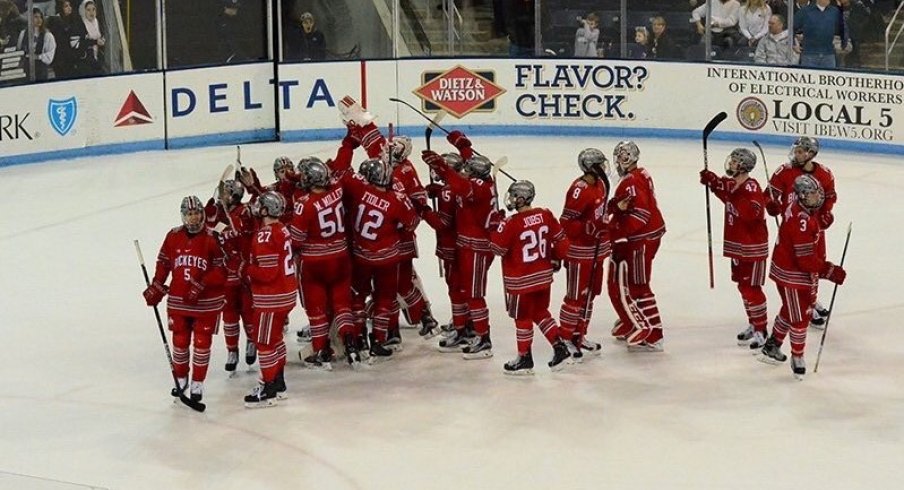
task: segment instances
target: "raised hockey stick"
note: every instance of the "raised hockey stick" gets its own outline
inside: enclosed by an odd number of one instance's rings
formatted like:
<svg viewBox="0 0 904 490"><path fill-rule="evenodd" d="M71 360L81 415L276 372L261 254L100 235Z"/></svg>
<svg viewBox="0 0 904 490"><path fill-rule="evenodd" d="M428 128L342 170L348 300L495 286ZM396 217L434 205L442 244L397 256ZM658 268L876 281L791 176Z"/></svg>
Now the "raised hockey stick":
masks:
<svg viewBox="0 0 904 490"><path fill-rule="evenodd" d="M425 131L425 141L427 151L431 150L430 139L435 128L447 113L444 110L440 110L430 122ZM439 275L442 279L444 276L444 271L441 257L437 257L439 271ZM434 211L438 209L438 198L435 196L430 200ZM434 172L430 170L429 175L431 184L435 184L434 176Z"/></svg>
<svg viewBox="0 0 904 490"><path fill-rule="evenodd" d="M197 401L193 401L184 394L184 390L179 385L178 380L173 368L174 364L170 348L163 327L161 316L156 305L153 308L156 319L158 328L164 347L167 358L169 363L174 384L176 390L179 394L179 400L185 405L198 412L205 412L206 406L203 402ZM134 240L134 244L142 272L147 286L150 287L151 284L141 249L138 240Z"/></svg>
<svg viewBox="0 0 904 490"><path fill-rule="evenodd" d="M435 128L439 129L447 134L450 134L450 131L440 125L435 123L429 116L418 109L409 103L403 100L396 98L389 98L390 101L400 103L408 107L417 113L422 117L427 120L431 122ZM499 171L514 182L518 180L505 171L500 169ZM472 151L478 155L485 156L475 150Z"/></svg>
<svg viewBox="0 0 904 490"><path fill-rule="evenodd" d="M708 255L709 277L710 289L714 288L713 250L712 243L712 227L710 197L710 188L705 186L706 209L708 244ZM709 137L716 127L727 118L727 112L720 112L709 121L703 130L702 140L703 144L704 168L708 171L708 153L707 146Z"/></svg>
<svg viewBox="0 0 904 490"><path fill-rule="evenodd" d="M756 146L760 153L763 163L764 169L766 176L766 185L768 185L770 176L767 163L765 154L763 149L759 142L753 139L752 143ZM775 222L777 227L780 227L779 219L778 216L774 216Z"/></svg>
<svg viewBox="0 0 904 490"><path fill-rule="evenodd" d="M832 296L830 300L829 313L826 318L824 329L822 334L814 370L814 374L817 373L821 357L827 334L830 319L834 312L834 303L837 291L838 291L838 284L834 285ZM852 228L852 222L850 222L847 230L846 237L840 261L839 266L843 267L850 239Z"/></svg>

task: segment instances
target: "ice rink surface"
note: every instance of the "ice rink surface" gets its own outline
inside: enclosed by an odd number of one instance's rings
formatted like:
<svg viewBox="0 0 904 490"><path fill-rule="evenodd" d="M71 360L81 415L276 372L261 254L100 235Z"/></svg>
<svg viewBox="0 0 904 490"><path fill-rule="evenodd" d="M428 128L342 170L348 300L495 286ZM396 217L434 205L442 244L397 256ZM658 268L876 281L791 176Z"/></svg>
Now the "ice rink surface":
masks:
<svg viewBox="0 0 904 490"><path fill-rule="evenodd" d="M188 193L208 198L224 166L235 161L234 146L89 158L0 169L0 328L3 344L0 408L0 488L232 489L267 488L375 489L594 488L709 488L804 489L899 488L904 475L904 352L900 323L904 313L900 228L904 222L902 158L823 150L817 158L835 173L839 198L834 226L828 231L829 258L838 261L848 221L855 221L847 261L848 279L838 294L819 373L812 374L821 332L810 329L807 348L808 376L795 382L787 364L775 367L760 363L733 338L746 323L739 295L729 280L728 259L721 258L722 204L713 198L716 289L708 289L704 192L697 180L703 157L699 141L640 139L641 164L652 173L668 230L653 268L653 283L665 325L665 353L630 354L608 336L614 315L606 297L598 298L590 336L604 343L604 355L556 374L544 367L552 351L538 331L534 337L535 377L513 379L502 374L502 364L515 355L514 327L505 314L499 260L493 263L488 290L495 358L476 361L438 352L412 330L403 330L404 352L365 372L352 372L340 361L332 373L308 371L299 363L291 330L286 376L291 398L272 409L247 410L240 400L255 383L257 372L226 379L223 336L216 337L201 415L171 402L171 380L152 313L140 297L144 286L131 241L139 238L151 263L167 230L180 224L179 202ZM565 137L476 137L474 146L489 157L509 157L508 172L537 184L536 204L560 213L566 188L577 175L576 153L593 145L610 155L615 138ZM243 145L243 160L269 182L276 155L332 157L339 142ZM450 310L433 252L433 231L421 224L418 268L438 319L447 320ZM718 172L733 143L715 141L710 144L710 166ZM788 146L766 146L770 171L787 158ZM564 291L564 273L557 275L551 306L555 317ZM767 280L770 320L780 306L773 283ZM290 315L295 329L307 322L299 306ZM823 282L819 297L827 305L832 288ZM765 182L761 161L753 175Z"/></svg>

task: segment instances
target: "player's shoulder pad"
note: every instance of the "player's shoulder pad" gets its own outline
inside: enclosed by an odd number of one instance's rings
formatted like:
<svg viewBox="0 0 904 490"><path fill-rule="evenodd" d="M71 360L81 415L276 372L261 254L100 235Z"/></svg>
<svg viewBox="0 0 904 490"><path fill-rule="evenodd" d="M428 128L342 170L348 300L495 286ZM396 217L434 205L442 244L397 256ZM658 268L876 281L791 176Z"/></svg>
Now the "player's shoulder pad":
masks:
<svg viewBox="0 0 904 490"><path fill-rule="evenodd" d="M178 233L184 229L184 225L180 225L170 229L171 230L167 233L170 234L174 234Z"/></svg>
<svg viewBox="0 0 904 490"><path fill-rule="evenodd" d="M589 187L589 184L582 178L578 178L573 182L572 186L576 188L579 188L584 189Z"/></svg>

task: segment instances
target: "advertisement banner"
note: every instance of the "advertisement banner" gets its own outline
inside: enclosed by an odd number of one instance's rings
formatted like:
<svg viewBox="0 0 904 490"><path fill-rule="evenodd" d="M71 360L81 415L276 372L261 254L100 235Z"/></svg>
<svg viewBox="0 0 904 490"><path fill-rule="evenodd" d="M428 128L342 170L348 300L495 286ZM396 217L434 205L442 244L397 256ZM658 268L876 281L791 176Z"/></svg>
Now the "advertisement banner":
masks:
<svg viewBox="0 0 904 490"><path fill-rule="evenodd" d="M171 71L166 73L166 103L168 123L168 139L170 147L182 147L239 142L271 140L275 138L275 112L273 64L259 63Z"/></svg>
<svg viewBox="0 0 904 490"><path fill-rule="evenodd" d="M3 88L0 100L0 165L80 155L158 149L164 148L162 74L138 74L125 76L19 86Z"/></svg>

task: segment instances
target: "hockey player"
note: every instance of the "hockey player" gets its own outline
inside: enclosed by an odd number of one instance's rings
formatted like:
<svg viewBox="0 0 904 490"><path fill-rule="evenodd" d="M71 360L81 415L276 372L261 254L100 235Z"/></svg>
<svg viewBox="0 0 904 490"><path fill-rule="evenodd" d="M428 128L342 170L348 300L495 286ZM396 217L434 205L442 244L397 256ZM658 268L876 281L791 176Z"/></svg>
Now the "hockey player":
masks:
<svg viewBox="0 0 904 490"><path fill-rule="evenodd" d="M299 176L295 171L293 162L289 157L281 156L275 159L273 165L273 171L276 181L264 188L254 170L242 167L236 172L236 176L242 183L248 191L253 197L257 197L267 191L275 191L281 195L287 205L286 214L280 218L285 222L291 219L292 215L288 204L293 203L299 192Z"/></svg>
<svg viewBox="0 0 904 490"><path fill-rule="evenodd" d="M504 373L509 374L532 374L533 362L531 350L534 324L538 327L554 349L554 356L547 364L554 372L562 369L570 354L566 345L559 337L559 329L549 311L550 291L554 273L561 265L561 259L568 254L568 240L559 223L548 209L530 207L535 195L534 185L528 181L515 181L508 189L505 202L506 208L516 213L502 220L490 235L491 247L494 254L501 256L508 314L515 321L518 357L504 365ZM570 350L576 351L573 345Z"/></svg>
<svg viewBox="0 0 904 490"><path fill-rule="evenodd" d="M621 141L614 148L614 159L617 171L621 179L607 207L610 215L609 231L612 244L611 265L608 280L608 287L610 299L619 318L611 334L620 340L626 340L630 351L662 351L663 336L660 315L654 294L650 287L652 264L666 230L663 218L656 200L652 178L644 168L638 166L639 149L633 141Z"/></svg>
<svg viewBox="0 0 904 490"><path fill-rule="evenodd" d="M803 357L805 346L807 330L813 304L811 298L819 277L840 285L846 280L846 270L825 260L824 255L820 253L818 244L822 226L819 221L820 209L825 203L825 195L819 181L812 176L806 174L796 177L794 185L795 198L785 211L784 218L773 250L770 277L776 284L782 300L782 306L774 321L772 334L767 340L761 352L760 360L769 363L783 363L787 358L781 351L782 344L789 331L791 340L791 365L794 376L801 380L807 371Z"/></svg>
<svg viewBox="0 0 904 490"><path fill-rule="evenodd" d="M424 293L415 281L416 275L413 262L418 256L415 232L403 232L400 245L399 284L399 295L405 305L402 310L408 323L412 325L421 324L419 334L426 339L431 338L439 333L438 324L431 312ZM387 143L381 156L389 162L393 171L393 190L405 194L411 202L419 216L423 216L429 209L426 191L419 179L413 165L408 158L412 150L412 142L408 136L395 136ZM397 322L398 316L392 318Z"/></svg>
<svg viewBox="0 0 904 490"><path fill-rule="evenodd" d="M290 312L294 308L296 291L295 264L293 260L290 233L280 221L285 212L286 203L282 195L274 191L266 191L254 202L252 211L262 222L252 238L249 259L245 274L251 286L253 314L253 336L257 346L261 375L260 383L244 399L246 408L268 407L276 405L277 399L285 396L286 387L283 372L286 361L286 348L283 338L283 327Z"/></svg>
<svg viewBox="0 0 904 490"><path fill-rule="evenodd" d="M601 351L601 345L586 338L594 298L602 292L604 260L610 255L610 244L606 225L604 219L609 188L608 173L608 162L603 152L595 148L587 148L578 154L578 166L584 174L572 183L566 194L564 207L560 219L561 225L571 244L564 262L567 276L567 290L560 312L560 329L562 338L572 341L579 349L575 354L575 360L582 360L583 351L599 355Z"/></svg>
<svg viewBox="0 0 904 490"><path fill-rule="evenodd" d="M455 218L456 234L456 262L460 272L460 285L463 295L467 300L467 308L476 336L470 344L465 338L465 329L468 317L456 315L453 306L453 323L455 334L439 342L439 349L443 352L457 352L460 348L465 359L479 359L493 356L490 336L489 313L485 300L487 272L494 258L489 246L489 231L494 221L498 221L498 202L494 182L491 176L492 164L487 158L474 152L470 140L459 131L452 131L446 139L455 146L465 161L464 176L456 172L447 165L444 158L432 151L423 151L422 158L448 185L458 205Z"/></svg>
<svg viewBox="0 0 904 490"><path fill-rule="evenodd" d="M441 262L442 269L453 314L468 319L467 301L463 294L459 280L460 272L455 265L456 247L455 218L457 205L450 187L435 171L431 170L433 183L427 186L428 197L435 200L436 209L426 211L423 218L436 232L436 250L435 254ZM464 166L464 162L458 153L447 153L442 155L447 165L455 172L460 173ZM453 324L442 326L443 331L454 331Z"/></svg>
<svg viewBox="0 0 904 490"><path fill-rule="evenodd" d="M182 391L186 390L189 372L189 348L192 347L190 398L200 402L203 397L203 384L206 378L213 335L217 329L219 314L224 302L223 284L226 278L224 267L224 253L214 233L205 228L204 207L197 196L186 196L181 203L182 226L174 228L168 232L159 251L153 281L143 294L148 306L155 306L167 295L167 309L169 328L172 333L172 346L173 370ZM172 396L177 397L181 394L173 387ZM172 277L168 286L164 284L171 273Z"/></svg>
<svg viewBox="0 0 904 490"><path fill-rule="evenodd" d="M240 332L240 320L244 325L246 336L245 362L250 366L257 360L256 347L251 338L251 293L248 285L242 282L242 269L247 261L250 250L250 244L256 225L247 205L241 202L244 195L244 189L240 182L233 180L224 180L219 198L221 206L216 206L215 222L226 227L219 235L226 255L226 272L225 295L226 299L223 310L224 333L227 350L226 372L232 373L236 371L239 355L238 345Z"/></svg>
<svg viewBox="0 0 904 490"><path fill-rule="evenodd" d="M795 195L794 184L798 176L806 174L813 176L820 184L824 192L825 202L816 214L816 219L820 229L817 252L825 260L825 232L834 222L833 208L837 200L834 177L830 169L814 160L819 151L819 143L817 139L812 137L802 136L795 140L789 153L789 162L782 165L772 175L765 193L766 204L768 215L784 217L784 212L793 200ZM817 290L814 288L813 295L814 308L811 322L811 326L818 328L824 324L828 312L822 305L817 302Z"/></svg>
<svg viewBox="0 0 904 490"><path fill-rule="evenodd" d="M705 169L700 172L700 182L711 190L719 200L725 203L724 236L723 255L731 259L731 280L737 284L747 316L748 327L737 335L738 345L749 345L751 349L761 349L766 339L768 319L766 297L762 288L765 280L768 251L768 232L765 220L765 203L762 191L757 181L749 175L756 163L756 156L749 149L737 148L730 153L725 164L726 176L721 178L711 171Z"/></svg>
<svg viewBox="0 0 904 490"><path fill-rule="evenodd" d="M333 353L329 343L330 325L335 323L339 338L344 341L347 360L353 368L360 364L360 356L354 340L356 336L351 311L351 263L347 241L343 188L341 184L332 182L329 167L317 158L308 156L299 163L298 168L306 195L295 202L293 219L290 226L293 241L304 263L305 272L301 280L301 286L305 300L304 306L311 324L313 354L301 360L308 366L315 369L330 370Z"/></svg>

